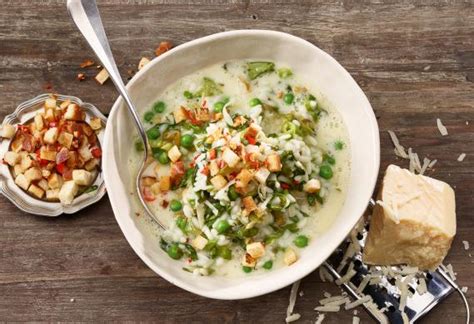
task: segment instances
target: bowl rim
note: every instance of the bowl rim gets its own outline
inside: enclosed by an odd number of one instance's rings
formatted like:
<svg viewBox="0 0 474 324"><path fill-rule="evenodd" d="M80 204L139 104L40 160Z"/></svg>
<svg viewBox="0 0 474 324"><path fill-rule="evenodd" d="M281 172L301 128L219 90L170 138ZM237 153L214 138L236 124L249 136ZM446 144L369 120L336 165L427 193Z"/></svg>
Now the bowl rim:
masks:
<svg viewBox="0 0 474 324"><path fill-rule="evenodd" d="M154 65L158 64L160 61L178 51L208 43L221 39L250 36L264 36L283 37L310 47L332 62L339 73L343 74L352 83L355 90L371 109L367 109L368 122L373 138L374 155L366 158L372 159L374 169L371 178L366 181L369 194L365 205L361 204L352 212L361 216L354 219L350 222L345 222L339 232L344 234L331 241L326 251L319 259L327 259L347 236L363 214L373 193L377 180L380 164L380 145L379 130L373 109L366 95L345 68L330 55L305 39L283 32L270 30L254 29L246 29L221 32L195 39L180 45L155 58L142 68L127 84L127 90ZM203 291L172 275L155 264L145 252L140 250L138 244L132 244L133 239L128 231L125 220L121 219L117 201L113 194L109 194L111 205L117 222L129 244L135 252L150 269L172 284L197 295L209 298L224 300L234 300L254 297L266 294L285 287L303 278L323 264L324 261L317 265L307 266L294 272L294 276L275 281L271 286L256 288L235 294L226 289L216 291L212 290ZM113 152L109 153L109 140L112 140L111 129L111 123L123 103L123 99L119 96L113 105L109 115L103 146L104 156L113 156ZM107 187L113 183L113 175L109 173L109 166L113 159L105 159L103 166L103 175Z"/></svg>

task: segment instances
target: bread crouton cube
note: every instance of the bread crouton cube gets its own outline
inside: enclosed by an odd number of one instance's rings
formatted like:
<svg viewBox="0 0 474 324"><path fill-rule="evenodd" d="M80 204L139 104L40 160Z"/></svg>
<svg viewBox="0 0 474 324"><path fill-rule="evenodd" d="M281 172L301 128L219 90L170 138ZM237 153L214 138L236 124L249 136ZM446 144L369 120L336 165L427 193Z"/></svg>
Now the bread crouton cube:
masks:
<svg viewBox="0 0 474 324"><path fill-rule="evenodd" d="M64 119L69 120L77 121L81 121L84 120L85 116L84 112L81 109L77 104L73 103L72 103L70 104L69 104L64 115Z"/></svg>
<svg viewBox="0 0 474 324"><path fill-rule="evenodd" d="M5 123L2 127L1 132L1 137L9 139L14 137L15 133L16 133L16 129L14 125L6 124Z"/></svg>
<svg viewBox="0 0 474 324"><path fill-rule="evenodd" d="M150 189L154 195L158 195L161 191L160 186L160 182L156 182L150 186Z"/></svg>
<svg viewBox="0 0 474 324"><path fill-rule="evenodd" d="M306 192L310 193L314 193L318 192L321 188L321 184L319 180L317 179L310 179L305 185L304 183L303 190Z"/></svg>
<svg viewBox="0 0 474 324"><path fill-rule="evenodd" d="M176 162L181 156L182 155L179 149L175 144L168 152L168 156L169 158L172 162Z"/></svg>
<svg viewBox="0 0 474 324"><path fill-rule="evenodd" d="M45 111L44 118L45 119L50 122L54 121L56 118L55 109L46 109L45 107Z"/></svg>
<svg viewBox="0 0 474 324"><path fill-rule="evenodd" d="M90 127L94 130L98 130L102 128L102 122L100 118L98 117L92 117L89 123Z"/></svg>
<svg viewBox="0 0 474 324"><path fill-rule="evenodd" d="M21 157L18 153L11 151L7 151L9 152L6 152L3 158L3 159L7 164L11 166L15 166L17 164L21 161Z"/></svg>
<svg viewBox="0 0 474 324"><path fill-rule="evenodd" d="M63 109L67 108L67 106L72 102L68 99L60 103L59 107L61 108L59 109Z"/></svg>
<svg viewBox="0 0 474 324"><path fill-rule="evenodd" d="M38 186L34 184L31 184L29 188L28 187L28 192L39 199L42 199L45 193L45 191Z"/></svg>
<svg viewBox="0 0 474 324"><path fill-rule="evenodd" d="M174 120L175 118L175 123L179 123L187 119L187 115L186 110L182 107L181 107L177 109L173 112Z"/></svg>
<svg viewBox="0 0 474 324"><path fill-rule="evenodd" d="M213 176L214 176L219 173L219 168L217 163L216 160L212 160L209 164L210 175Z"/></svg>
<svg viewBox="0 0 474 324"><path fill-rule="evenodd" d="M272 154L271 154L267 157L266 162L268 170L272 172L277 172L281 171L282 167L279 154L274 153Z"/></svg>
<svg viewBox="0 0 474 324"><path fill-rule="evenodd" d="M23 171L24 171L30 168L33 164L33 160L30 155L26 154L22 156L20 164Z"/></svg>
<svg viewBox="0 0 474 324"><path fill-rule="evenodd" d="M46 191L46 199L49 200L58 200L59 198L59 194L60 190L58 189L51 189Z"/></svg>
<svg viewBox="0 0 474 324"><path fill-rule="evenodd" d="M141 70L144 66L150 62L150 59L146 58L147 57L142 57L139 62L138 66L138 70Z"/></svg>
<svg viewBox="0 0 474 324"><path fill-rule="evenodd" d="M243 266L250 267L255 267L256 263L256 259L254 259L249 253L245 253L247 254L243 255L241 263Z"/></svg>
<svg viewBox="0 0 474 324"><path fill-rule="evenodd" d="M147 176L146 177L142 177L141 181L141 185L147 187L148 187L154 184L155 182L156 184L156 178Z"/></svg>
<svg viewBox="0 0 474 324"><path fill-rule="evenodd" d="M98 165L100 160L96 158L89 160L84 166L84 167L87 171L91 171L95 170Z"/></svg>
<svg viewBox="0 0 474 324"><path fill-rule="evenodd" d="M284 256L284 263L288 266L292 264L297 261L297 257L296 253L293 249L289 248L288 247L285 251Z"/></svg>
<svg viewBox="0 0 474 324"><path fill-rule="evenodd" d="M63 181L62 176L56 173L52 173L48 178L48 184L49 188L53 189L57 189L61 187L63 183Z"/></svg>
<svg viewBox="0 0 474 324"><path fill-rule="evenodd" d="M109 74L105 68L104 68L94 77L97 82L101 85L103 85L109 78Z"/></svg>
<svg viewBox="0 0 474 324"><path fill-rule="evenodd" d="M56 159L57 152L54 150L50 150L46 147L44 146L40 148L40 157L41 159L54 162Z"/></svg>
<svg viewBox="0 0 474 324"><path fill-rule="evenodd" d="M197 250L203 250L207 244L208 242L208 240L202 236L200 235L199 234L196 238L191 241L191 245Z"/></svg>
<svg viewBox="0 0 474 324"><path fill-rule="evenodd" d="M51 175L51 171L46 169L43 169L41 170L43 178L47 178L46 179Z"/></svg>
<svg viewBox="0 0 474 324"><path fill-rule="evenodd" d="M43 178L39 181L38 181L37 185L42 189L45 191L47 191L49 188L48 181L45 179Z"/></svg>
<svg viewBox="0 0 474 324"><path fill-rule="evenodd" d="M222 154L222 158L230 168L235 167L240 160L240 157L229 148L225 148Z"/></svg>
<svg viewBox="0 0 474 324"><path fill-rule="evenodd" d="M161 191L166 191L170 190L171 186L171 177L169 176L162 176L159 181L160 187L159 187Z"/></svg>
<svg viewBox="0 0 474 324"><path fill-rule="evenodd" d="M214 187L216 190L220 190L221 189L227 184L227 180L221 175L216 175L215 177L211 178L210 182Z"/></svg>
<svg viewBox="0 0 474 324"><path fill-rule="evenodd" d="M44 135L44 137L43 139L45 143L50 144L55 144L58 138L59 132L57 127L53 127L49 129L48 129Z"/></svg>
<svg viewBox="0 0 474 324"><path fill-rule="evenodd" d="M34 118L34 124L37 131L41 131L44 127L44 122L43 118L41 114L36 114Z"/></svg>
<svg viewBox="0 0 474 324"><path fill-rule="evenodd" d="M20 164L16 164L13 168L13 175L15 179L19 174L22 174L24 170L22 168Z"/></svg>
<svg viewBox="0 0 474 324"><path fill-rule="evenodd" d="M81 170L73 170L72 172L72 176L73 180L77 185L84 186L89 186L91 183L93 179L93 174L90 172L85 170L79 169Z"/></svg>
<svg viewBox="0 0 474 324"><path fill-rule="evenodd" d="M254 243L247 244L246 247L246 251L252 258L257 259L261 257L265 254L265 247L263 243L261 242L252 242Z"/></svg>
<svg viewBox="0 0 474 324"><path fill-rule="evenodd" d="M253 174L251 172L246 169L242 169L236 178L236 188L239 189L245 189L248 185L248 184L252 179L253 178Z"/></svg>
<svg viewBox="0 0 474 324"><path fill-rule="evenodd" d="M60 133L57 140L59 144L60 144L70 150L74 137L72 134L63 131L63 132Z"/></svg>
<svg viewBox="0 0 474 324"><path fill-rule="evenodd" d="M72 203L76 194L78 193L78 189L79 189L78 185L72 180L68 181L66 181L60 189L58 196L59 199L62 204L68 205Z"/></svg>
<svg viewBox="0 0 474 324"><path fill-rule="evenodd" d="M249 214L257 209L257 206L255 202L251 196L246 196L248 197L243 198L242 203L243 201L244 208L247 214Z"/></svg>
<svg viewBox="0 0 474 324"><path fill-rule="evenodd" d="M256 173L255 171L254 177L259 183L264 184L265 184L268 177L270 175L270 171L266 168L260 168Z"/></svg>
<svg viewBox="0 0 474 324"><path fill-rule="evenodd" d="M93 157L93 156L90 149L86 146L82 146L78 151L79 154L82 159L86 162L92 159Z"/></svg>
<svg viewBox="0 0 474 324"><path fill-rule="evenodd" d="M25 190L27 190L30 184L30 181L26 178L24 174L19 174L15 179L15 183L21 188Z"/></svg>
<svg viewBox="0 0 474 324"><path fill-rule="evenodd" d="M37 167L32 167L27 170L26 170L24 174L25 176L30 182L35 181L42 179L42 174L41 170Z"/></svg>
<svg viewBox="0 0 474 324"><path fill-rule="evenodd" d="M47 109L45 110L52 109L56 109L56 99L52 98L49 98L45 100L44 107Z"/></svg>

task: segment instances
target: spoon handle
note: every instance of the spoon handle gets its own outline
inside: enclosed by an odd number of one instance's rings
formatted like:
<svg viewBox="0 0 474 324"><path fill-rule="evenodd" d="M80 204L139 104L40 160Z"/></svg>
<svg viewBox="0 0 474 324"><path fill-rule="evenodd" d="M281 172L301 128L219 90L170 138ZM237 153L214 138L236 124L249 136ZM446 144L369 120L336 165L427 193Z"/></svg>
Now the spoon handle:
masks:
<svg viewBox="0 0 474 324"><path fill-rule="evenodd" d="M145 153L147 153L147 137L135 108L128 94L118 70L109 45L100 16L98 8L95 0L67 0L67 6L68 10L74 22L104 67L108 72L111 79L115 85L118 91L126 103L129 111L132 116L144 144Z"/></svg>

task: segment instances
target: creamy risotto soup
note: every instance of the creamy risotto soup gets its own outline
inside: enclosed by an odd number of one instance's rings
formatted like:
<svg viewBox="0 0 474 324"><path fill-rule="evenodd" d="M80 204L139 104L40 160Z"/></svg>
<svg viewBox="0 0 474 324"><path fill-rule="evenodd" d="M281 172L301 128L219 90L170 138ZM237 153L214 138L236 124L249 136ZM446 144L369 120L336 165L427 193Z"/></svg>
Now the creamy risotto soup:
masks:
<svg viewBox="0 0 474 324"><path fill-rule="evenodd" d="M298 261L301 251L328 228L344 203L350 170L350 145L346 129L338 112L322 100L316 89L309 89L288 67L265 61L232 61L214 65L185 77L168 87L144 115L151 154L148 166L141 181L141 189L149 206L168 226L166 230L150 227L157 235L157 242L174 262L182 262L182 269L197 275L243 276L289 266ZM130 162L131 168L136 170L141 153L137 152ZM136 144L136 151L143 151L143 145L139 140Z"/></svg>

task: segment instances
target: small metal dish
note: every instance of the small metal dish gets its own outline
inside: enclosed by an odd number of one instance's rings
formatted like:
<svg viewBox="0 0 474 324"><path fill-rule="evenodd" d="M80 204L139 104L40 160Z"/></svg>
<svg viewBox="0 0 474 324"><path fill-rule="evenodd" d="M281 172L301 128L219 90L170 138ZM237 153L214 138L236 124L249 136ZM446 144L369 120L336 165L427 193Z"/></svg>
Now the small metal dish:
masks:
<svg viewBox="0 0 474 324"><path fill-rule="evenodd" d="M34 198L17 186L7 164L0 164L0 192L21 210L28 213L37 215L55 217L64 213L71 214L76 212L98 201L105 195L106 191L105 184L103 180L102 172L100 172L91 186L97 186L96 190L89 192L85 192L76 197L70 205L63 205L58 202L50 202ZM44 102L52 94L42 94L19 105L12 114L7 115L3 120L2 125L11 124L11 125L24 124L30 121L35 115L38 110L42 108ZM86 113L86 121L89 122L91 117L99 117L105 126L107 119L96 107L89 103L84 103L79 98L72 96L54 94L58 100L63 101L68 100L81 106ZM0 157L3 157L5 153L9 150L11 139L0 139ZM97 134L100 145L103 146L103 141L105 130L104 126Z"/></svg>

